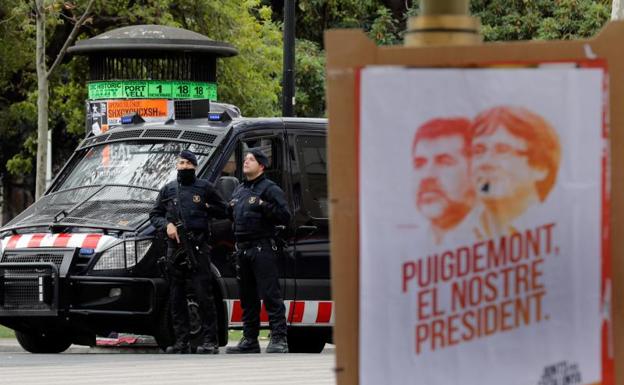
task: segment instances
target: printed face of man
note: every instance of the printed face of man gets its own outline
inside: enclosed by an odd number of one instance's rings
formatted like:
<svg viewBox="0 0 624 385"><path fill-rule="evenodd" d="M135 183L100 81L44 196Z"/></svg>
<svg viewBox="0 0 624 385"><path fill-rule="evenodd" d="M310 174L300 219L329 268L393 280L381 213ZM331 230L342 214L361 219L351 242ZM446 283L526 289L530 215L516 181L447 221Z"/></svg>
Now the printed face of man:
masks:
<svg viewBox="0 0 624 385"><path fill-rule="evenodd" d="M464 150L464 138L460 135L450 135L436 138L419 140L413 152L413 159L417 189L416 194L416 203L418 208L424 216L431 220L442 220L445 216L453 215L452 211L458 204L464 206L470 203L470 199L472 192L472 186L470 182L469 168L470 164Z"/></svg>
<svg viewBox="0 0 624 385"><path fill-rule="evenodd" d="M531 167L528 162L526 141L512 134L505 127L499 127L491 134L474 137L472 147L472 160L474 181L478 196L485 200L525 196L536 193L535 183L544 177L544 172Z"/></svg>

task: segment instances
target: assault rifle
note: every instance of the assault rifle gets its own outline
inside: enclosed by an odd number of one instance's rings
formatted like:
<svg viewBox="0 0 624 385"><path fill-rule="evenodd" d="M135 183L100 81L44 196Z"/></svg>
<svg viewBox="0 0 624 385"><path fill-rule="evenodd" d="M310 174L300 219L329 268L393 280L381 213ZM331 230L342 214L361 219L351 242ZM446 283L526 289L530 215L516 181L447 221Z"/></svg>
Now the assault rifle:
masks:
<svg viewBox="0 0 624 385"><path fill-rule="evenodd" d="M176 266L184 267L190 271L196 271L198 265L196 253L198 252L198 242L192 234L188 232L181 218L178 218L175 224L181 244L183 252L177 254L179 260L182 255L185 257L180 261L175 259L173 262Z"/></svg>

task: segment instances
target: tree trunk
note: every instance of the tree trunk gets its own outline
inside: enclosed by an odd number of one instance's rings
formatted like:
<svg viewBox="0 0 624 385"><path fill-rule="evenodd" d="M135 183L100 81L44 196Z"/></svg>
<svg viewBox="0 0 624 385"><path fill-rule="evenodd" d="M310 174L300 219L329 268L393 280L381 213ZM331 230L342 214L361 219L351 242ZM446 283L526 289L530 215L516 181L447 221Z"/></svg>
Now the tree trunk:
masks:
<svg viewBox="0 0 624 385"><path fill-rule="evenodd" d="M612 10L611 19L614 20L624 20L624 0L613 0L612 5Z"/></svg>
<svg viewBox="0 0 624 385"><path fill-rule="evenodd" d="M38 124L37 146L36 167L36 186L35 199L37 199L45 192L46 184L47 153L48 131L48 109L49 87L45 57L45 12L43 0L36 0L36 64L38 84L38 95L37 102Z"/></svg>

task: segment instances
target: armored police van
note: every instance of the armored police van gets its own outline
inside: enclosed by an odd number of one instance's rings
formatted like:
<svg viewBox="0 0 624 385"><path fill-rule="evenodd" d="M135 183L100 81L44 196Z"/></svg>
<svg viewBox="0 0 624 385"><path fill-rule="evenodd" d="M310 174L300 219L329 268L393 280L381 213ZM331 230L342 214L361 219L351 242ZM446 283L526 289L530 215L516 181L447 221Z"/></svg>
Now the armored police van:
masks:
<svg viewBox="0 0 624 385"><path fill-rule="evenodd" d="M286 308L289 347L292 352L320 352L331 339L333 304L330 298L327 188L325 139L327 122L323 119L289 118L244 118L237 107L205 98L171 97L158 105L151 96L149 102L166 110L163 119L154 118L155 111L140 107L137 83L120 80L117 63L132 59L135 71L145 71L158 62L162 73L168 64L160 57L128 57L128 51L123 49L113 61L107 61L91 74L100 78L89 83L88 122L89 132L51 184L43 197L0 229L0 323L15 330L18 341L25 350L36 353L65 351L71 344L95 345L96 336L105 336L112 332L153 335L161 348L172 344L173 338L168 301L168 285L156 262L165 253L165 236L151 225L148 217L161 187L176 176L175 163L177 154L184 149L192 150L198 157L197 176L214 182L226 200L243 177L242 164L246 149L260 146L272 161L265 174L281 186L286 194L293 216L291 223L280 233L286 245L278 257L280 280ZM242 315L233 259L234 243L230 220L214 220L211 226L213 289L217 306L220 346L227 344L228 328L242 328ZM202 93L211 85L191 79L183 81L157 80L151 78L143 89L163 92L165 87L182 92L185 87L203 87ZM104 40L135 39L148 46L156 28L144 28L142 36L120 33ZM159 27L173 47L200 45L197 40L190 43L188 36L171 38L171 28ZM184 56L191 63L214 66L214 57L203 52L198 58ZM197 306L190 291L188 298L191 319L197 318ZM268 327L268 318L264 309L261 314L261 323ZM146 59L142 67L135 64Z"/></svg>

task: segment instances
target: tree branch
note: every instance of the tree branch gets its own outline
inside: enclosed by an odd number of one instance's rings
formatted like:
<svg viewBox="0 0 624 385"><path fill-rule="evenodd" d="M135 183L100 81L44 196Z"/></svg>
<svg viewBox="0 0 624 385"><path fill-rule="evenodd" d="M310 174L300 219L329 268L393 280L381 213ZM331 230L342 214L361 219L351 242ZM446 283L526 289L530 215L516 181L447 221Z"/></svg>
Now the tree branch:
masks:
<svg viewBox="0 0 624 385"><path fill-rule="evenodd" d="M50 67L46 74L46 78L49 78L56 67L62 60L68 48L73 42L77 36L80 28L83 24L87 18L96 0L90 0L81 18L77 21L72 30L69 36L65 42L63 46L59 52L54 62Z"/></svg>

